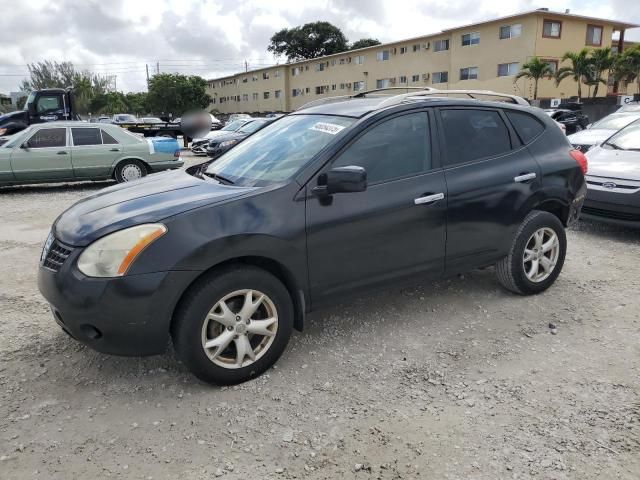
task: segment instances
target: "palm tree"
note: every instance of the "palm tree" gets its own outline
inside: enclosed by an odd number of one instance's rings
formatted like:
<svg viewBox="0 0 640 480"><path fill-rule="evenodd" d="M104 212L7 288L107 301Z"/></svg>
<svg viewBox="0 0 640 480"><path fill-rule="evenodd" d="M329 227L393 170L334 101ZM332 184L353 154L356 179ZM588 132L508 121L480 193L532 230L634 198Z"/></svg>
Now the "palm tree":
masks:
<svg viewBox="0 0 640 480"><path fill-rule="evenodd" d="M621 81L626 84L637 82L638 91L640 94L640 45L636 45L636 46L625 49L622 53L617 56L614 67L614 74L617 80Z"/></svg>
<svg viewBox="0 0 640 480"><path fill-rule="evenodd" d="M571 78L578 83L578 97L582 98L582 88L583 78L589 79L592 72L591 62L590 64L589 52L587 48L583 48L580 52L566 52L562 58L563 62L567 60L571 61L571 66L563 67L558 69L555 76L557 87L561 81L567 78Z"/></svg>
<svg viewBox="0 0 640 480"><path fill-rule="evenodd" d="M514 84L518 79L523 78L532 79L534 82L534 100L537 99L538 89L538 83L541 78L550 78L553 74L553 70L549 63L543 61L536 57L532 57L527 63L523 64L522 70L517 74L514 80Z"/></svg>
<svg viewBox="0 0 640 480"><path fill-rule="evenodd" d="M600 83L606 85L609 77L608 73L614 66L616 59L615 55L613 55L610 46L605 48L597 49L592 50L590 58L591 72L589 80L589 84L594 85L593 98L597 97L598 90ZM606 78L602 78L604 73L607 73Z"/></svg>

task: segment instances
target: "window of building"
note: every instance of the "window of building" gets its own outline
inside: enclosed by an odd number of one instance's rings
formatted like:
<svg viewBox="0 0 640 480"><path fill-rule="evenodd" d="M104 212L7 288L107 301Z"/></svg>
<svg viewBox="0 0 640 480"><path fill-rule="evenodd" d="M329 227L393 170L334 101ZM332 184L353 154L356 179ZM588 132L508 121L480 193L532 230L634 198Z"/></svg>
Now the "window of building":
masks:
<svg viewBox="0 0 640 480"><path fill-rule="evenodd" d="M331 66L335 66L337 62L337 60L336 59L332 59L331 62Z"/></svg>
<svg viewBox="0 0 640 480"><path fill-rule="evenodd" d="M276 70L274 73L274 77L277 78L279 78L281 73L280 70Z"/></svg>
<svg viewBox="0 0 640 480"><path fill-rule="evenodd" d="M603 27L598 25L587 25L586 45L593 46L602 46L602 41Z"/></svg>
<svg viewBox="0 0 640 480"><path fill-rule="evenodd" d="M517 74L519 70L519 63L517 62L498 64L497 75L498 77L505 76L512 76Z"/></svg>
<svg viewBox="0 0 640 480"><path fill-rule="evenodd" d="M412 76L412 80L410 81L415 82L419 82L420 76L419 74L415 74L413 75Z"/></svg>
<svg viewBox="0 0 640 480"><path fill-rule="evenodd" d="M413 44L412 48L413 52L419 52L421 49L421 44Z"/></svg>
<svg viewBox="0 0 640 480"><path fill-rule="evenodd" d="M378 61L385 61L389 60L389 50L384 50L377 52L376 56Z"/></svg>
<svg viewBox="0 0 640 480"><path fill-rule="evenodd" d="M310 88L308 87L305 88L305 93L308 93L306 94L310 93Z"/></svg>
<svg viewBox="0 0 640 480"><path fill-rule="evenodd" d="M258 79L257 75L253 75L252 77L252 81L254 82L258 80Z"/></svg>
<svg viewBox="0 0 640 480"><path fill-rule="evenodd" d="M341 83L339 87L341 89L339 90L344 90L345 88L345 83ZM354 84L355 86L355 83L359 83L358 82L354 82Z"/></svg>
<svg viewBox="0 0 640 480"><path fill-rule="evenodd" d="M559 61L556 59L540 59L545 62L551 67L552 73L553 74L555 74L558 68Z"/></svg>
<svg viewBox="0 0 640 480"><path fill-rule="evenodd" d="M464 34L462 36L462 46L465 46L476 45L480 43L480 33L478 32L470 32L472 33Z"/></svg>
<svg viewBox="0 0 640 480"><path fill-rule="evenodd" d="M332 84L331 86L331 90L334 91L337 89L337 85L336 84Z"/></svg>
<svg viewBox="0 0 640 480"><path fill-rule="evenodd" d="M266 80L267 79L269 79L270 75L269 76L269 72L263 72L262 77L262 78Z"/></svg>
<svg viewBox="0 0 640 480"><path fill-rule="evenodd" d="M440 72L434 72L432 75L432 83L436 84L439 83L447 83L448 81L448 73L447 71L444 71Z"/></svg>
<svg viewBox="0 0 640 480"><path fill-rule="evenodd" d="M73 141L74 146L82 146L101 145L102 143L100 129L96 128L72 128L71 130Z"/></svg>
<svg viewBox="0 0 640 480"><path fill-rule="evenodd" d="M500 26L499 37L500 39L504 39L517 38L521 36L522 26L521 24L515 24L511 25Z"/></svg>
<svg viewBox="0 0 640 480"><path fill-rule="evenodd" d="M252 95L252 99L255 101L259 100L258 99L258 93L253 93Z"/></svg>
<svg viewBox="0 0 640 480"><path fill-rule="evenodd" d="M292 76L298 76L300 73L300 69L297 67L295 67L291 69Z"/></svg>
<svg viewBox="0 0 640 480"><path fill-rule="evenodd" d="M401 47L400 48L400 54L405 54L407 52L408 48L405 46Z"/></svg>
<svg viewBox="0 0 640 480"><path fill-rule="evenodd" d="M247 94L243 94L242 96L242 100L246 102L247 101L249 100L249 95Z"/></svg>
<svg viewBox="0 0 640 480"><path fill-rule="evenodd" d="M242 83L246 83L248 82L248 78L247 77L243 77L242 79Z"/></svg>
<svg viewBox="0 0 640 480"><path fill-rule="evenodd" d="M543 37L548 38L561 38L562 23L561 21L549 20L544 20L543 25Z"/></svg>
<svg viewBox="0 0 640 480"><path fill-rule="evenodd" d="M504 110L507 116L513 125L523 143L529 143L544 131L544 126L533 116L523 112Z"/></svg>
<svg viewBox="0 0 640 480"><path fill-rule="evenodd" d="M315 70L318 71L324 71L325 67L325 63L324 62L320 62L315 65Z"/></svg>
<svg viewBox="0 0 640 480"><path fill-rule="evenodd" d="M355 56L353 62L358 65L362 65L364 62L364 55L358 55L360 56Z"/></svg>
<svg viewBox="0 0 640 480"><path fill-rule="evenodd" d="M390 80L388 79L379 79L377 80L376 81L376 88L379 89L384 88L388 88L390 83Z"/></svg>
<svg viewBox="0 0 640 480"><path fill-rule="evenodd" d="M445 166L468 162L480 159L501 155L511 150L511 143L508 130L498 112L489 110L481 110L466 108L441 110L446 149Z"/></svg>
<svg viewBox="0 0 640 480"><path fill-rule="evenodd" d="M292 97L296 97L301 95L303 90L294 88L293 90L292 88Z"/></svg>
<svg viewBox="0 0 640 480"><path fill-rule="evenodd" d="M264 93L263 91L263 98L265 99L269 99L270 97L270 93L269 91L265 91Z"/></svg>
<svg viewBox="0 0 640 480"><path fill-rule="evenodd" d="M309 65L305 65L305 71L308 71L309 69Z"/></svg>
<svg viewBox="0 0 640 480"><path fill-rule="evenodd" d="M399 79L399 83L404 84L408 83L407 82L407 77L405 76L400 76Z"/></svg>
<svg viewBox="0 0 640 480"><path fill-rule="evenodd" d="M460 80L478 79L478 67L468 67L466 68L461 68L460 71Z"/></svg>
<svg viewBox="0 0 640 480"><path fill-rule="evenodd" d="M62 147L66 146L66 128L44 128L39 130L29 138L26 145L30 148L45 148Z"/></svg>
<svg viewBox="0 0 640 480"><path fill-rule="evenodd" d="M281 98L281 90L275 90L274 94L275 98Z"/></svg>
<svg viewBox="0 0 640 480"><path fill-rule="evenodd" d="M441 40L436 40L434 43L434 51L436 52L449 50L449 39L439 39Z"/></svg>
<svg viewBox="0 0 640 480"><path fill-rule="evenodd" d="M428 116L427 112L419 112L391 118L371 128L354 142L333 162L332 167L337 167L354 165L363 167L367 173L367 180L369 185L390 181L395 179L419 174L431 168L431 164L428 131L429 131Z"/></svg>

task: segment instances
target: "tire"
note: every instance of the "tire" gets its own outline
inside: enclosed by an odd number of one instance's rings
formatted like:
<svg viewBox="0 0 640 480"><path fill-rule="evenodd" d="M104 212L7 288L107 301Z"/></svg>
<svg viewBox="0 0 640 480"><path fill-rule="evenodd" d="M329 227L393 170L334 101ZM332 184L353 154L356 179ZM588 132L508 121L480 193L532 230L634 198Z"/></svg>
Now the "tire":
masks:
<svg viewBox="0 0 640 480"><path fill-rule="evenodd" d="M259 376L274 364L285 350L293 329L294 310L292 300L286 287L273 275L261 269L250 266L233 266L214 271L188 289L174 316L172 327L172 339L177 356L197 378L205 382L220 385L238 384ZM253 314L243 313L243 306L247 306L248 290L254 307L262 295L264 296ZM242 355L239 348L253 350L253 359L249 353ZM264 332L269 329L270 336L255 333L257 329ZM228 309L227 316L221 306L224 301ZM206 343L223 345L205 348ZM268 323L275 318L275 323Z"/></svg>
<svg viewBox="0 0 640 480"><path fill-rule="evenodd" d="M139 179L145 177L148 173L147 167L141 162L135 159L122 160L116 167L115 172L115 178L118 183L122 183Z"/></svg>
<svg viewBox="0 0 640 480"><path fill-rule="evenodd" d="M508 255L496 264L496 270L499 282L507 289L517 294L528 295L541 293L552 285L561 272L565 259L567 243L564 226L556 216L550 213L542 211L533 211L524 219L515 236Z"/></svg>

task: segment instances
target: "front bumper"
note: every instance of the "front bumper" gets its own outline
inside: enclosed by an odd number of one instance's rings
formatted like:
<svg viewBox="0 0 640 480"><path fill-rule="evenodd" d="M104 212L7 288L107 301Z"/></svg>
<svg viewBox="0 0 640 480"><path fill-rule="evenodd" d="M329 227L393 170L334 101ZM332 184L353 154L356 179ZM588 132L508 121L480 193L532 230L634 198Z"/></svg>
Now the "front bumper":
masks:
<svg viewBox="0 0 640 480"><path fill-rule="evenodd" d="M200 142L202 143L192 144L191 148L191 152L196 155L206 155L206 150L208 146L208 142Z"/></svg>
<svg viewBox="0 0 640 480"><path fill-rule="evenodd" d="M587 196L582 211L581 218L629 227L640 228L640 186L635 182L616 179L604 179L596 177L589 177ZM601 184L608 185L608 188L600 185Z"/></svg>
<svg viewBox="0 0 640 480"><path fill-rule="evenodd" d="M91 278L85 276L76 269L76 261L82 249L75 249L62 265L59 271L55 272L41 265L38 274L38 286L41 293L50 304L54 318L61 328L73 338L102 353L132 356L142 356L162 353L167 345L173 311L182 293L196 276L198 272L159 272L126 276L115 278Z"/></svg>

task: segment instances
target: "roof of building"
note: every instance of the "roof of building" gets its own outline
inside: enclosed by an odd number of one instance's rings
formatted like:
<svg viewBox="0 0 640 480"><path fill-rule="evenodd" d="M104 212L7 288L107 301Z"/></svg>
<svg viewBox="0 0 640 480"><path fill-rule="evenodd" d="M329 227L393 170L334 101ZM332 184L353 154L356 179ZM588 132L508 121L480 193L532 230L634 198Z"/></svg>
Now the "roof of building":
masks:
<svg viewBox="0 0 640 480"><path fill-rule="evenodd" d="M502 22L531 15L542 15L552 17L563 17L586 20L603 23L611 24L617 29L635 28L640 27L640 25L613 20L580 15L572 14L567 11L563 12L553 11L546 8L540 8L538 9L525 11L510 15L450 28L438 32L430 33L419 36L383 43L378 45L351 50L341 52L311 59L306 59L269 66L216 78L210 79L207 81L220 81L236 77L239 75L247 75L257 72L274 69L280 67L290 67L311 62L316 62L320 60L335 58L340 56L357 54L361 52L370 51L390 46L422 40L429 37L434 37L455 31L496 22Z"/></svg>

